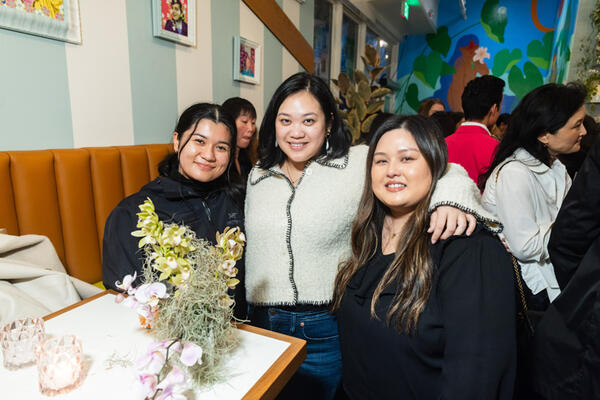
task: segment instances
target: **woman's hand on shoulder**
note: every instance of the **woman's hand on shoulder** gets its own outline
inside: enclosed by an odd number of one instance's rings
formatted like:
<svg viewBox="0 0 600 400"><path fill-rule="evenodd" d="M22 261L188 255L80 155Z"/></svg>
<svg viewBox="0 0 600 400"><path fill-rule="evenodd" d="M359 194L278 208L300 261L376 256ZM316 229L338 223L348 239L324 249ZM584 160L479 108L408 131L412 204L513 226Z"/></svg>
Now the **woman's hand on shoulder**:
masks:
<svg viewBox="0 0 600 400"><path fill-rule="evenodd" d="M446 239L454 235L461 235L464 233L469 236L475 230L477 222L476 218L471 214L464 212L457 208L450 206L439 206L431 213L429 230L427 232L432 234L431 241L432 243L436 243L439 239Z"/></svg>

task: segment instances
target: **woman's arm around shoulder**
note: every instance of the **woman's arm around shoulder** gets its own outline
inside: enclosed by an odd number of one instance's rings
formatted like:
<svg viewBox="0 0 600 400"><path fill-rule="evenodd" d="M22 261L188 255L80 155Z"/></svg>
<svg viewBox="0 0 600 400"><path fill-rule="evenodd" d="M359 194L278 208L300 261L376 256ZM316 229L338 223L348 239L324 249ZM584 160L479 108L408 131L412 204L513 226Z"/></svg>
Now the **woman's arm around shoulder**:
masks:
<svg viewBox="0 0 600 400"><path fill-rule="evenodd" d="M439 274L436 291L444 322L445 344L443 367L444 385L442 399L512 399L516 369L516 347L515 296L511 258L498 239L479 225L472 237L463 237L451 240L446 243L439 261Z"/></svg>

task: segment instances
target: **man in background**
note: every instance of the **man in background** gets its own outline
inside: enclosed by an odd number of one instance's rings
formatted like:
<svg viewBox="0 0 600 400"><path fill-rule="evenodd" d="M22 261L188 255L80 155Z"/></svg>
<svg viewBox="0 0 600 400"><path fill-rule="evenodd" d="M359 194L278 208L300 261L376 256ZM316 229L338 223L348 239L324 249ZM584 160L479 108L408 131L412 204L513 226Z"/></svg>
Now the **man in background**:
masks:
<svg viewBox="0 0 600 400"><path fill-rule="evenodd" d="M477 184L480 175L486 172L492 162L495 150L499 142L492 135L490 130L499 117L503 95L504 81L494 76L486 75L474 79L467 84L462 95L462 104L465 120L455 132L446 138L449 158L449 162L459 164L464 167L473 181Z"/></svg>

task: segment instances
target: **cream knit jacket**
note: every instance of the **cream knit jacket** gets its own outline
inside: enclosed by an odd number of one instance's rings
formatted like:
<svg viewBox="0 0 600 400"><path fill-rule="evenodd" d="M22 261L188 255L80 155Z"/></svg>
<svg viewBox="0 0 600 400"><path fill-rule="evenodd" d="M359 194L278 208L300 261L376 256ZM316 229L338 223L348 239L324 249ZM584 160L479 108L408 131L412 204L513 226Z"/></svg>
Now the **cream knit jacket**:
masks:
<svg viewBox="0 0 600 400"><path fill-rule="evenodd" d="M246 271L246 296L249 303L256 305L268 305L327 304L331 302L334 282L339 263L351 254L351 228L363 190L366 158L368 146L353 146L345 157L327 162L318 160L308 163L295 189L278 166L265 170L254 166L249 176L245 208L245 225L247 240L245 265ZM481 222L498 222L481 207L479 191L461 166L453 165L439 182L431 202L430 209L442 205L452 205L475 214Z"/></svg>

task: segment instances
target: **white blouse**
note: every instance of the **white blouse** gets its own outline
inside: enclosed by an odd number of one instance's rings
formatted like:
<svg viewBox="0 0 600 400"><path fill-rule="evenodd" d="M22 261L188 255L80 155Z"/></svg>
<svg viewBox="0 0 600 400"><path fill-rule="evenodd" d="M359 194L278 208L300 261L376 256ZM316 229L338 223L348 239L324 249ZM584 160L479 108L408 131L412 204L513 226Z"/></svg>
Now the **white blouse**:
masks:
<svg viewBox="0 0 600 400"><path fill-rule="evenodd" d="M535 295L545 289L551 302L557 297L560 291L549 256L547 247L553 223L571 184L571 180L564 165L556 159L550 168L538 160L521 147L496 168L487 181L482 200L483 206L503 223L504 229L500 236L505 238L509 248L520 264L524 281Z"/></svg>

